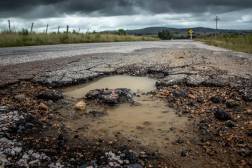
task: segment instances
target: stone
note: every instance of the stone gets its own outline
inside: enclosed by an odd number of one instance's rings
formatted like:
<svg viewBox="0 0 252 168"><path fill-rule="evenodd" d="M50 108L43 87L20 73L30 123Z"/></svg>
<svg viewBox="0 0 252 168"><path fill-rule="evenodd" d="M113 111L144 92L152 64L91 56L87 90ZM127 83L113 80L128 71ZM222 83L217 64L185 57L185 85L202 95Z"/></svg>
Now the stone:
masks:
<svg viewBox="0 0 252 168"><path fill-rule="evenodd" d="M39 109L44 111L48 111L48 109L49 109L47 105L43 103L40 103L39 105Z"/></svg>
<svg viewBox="0 0 252 168"><path fill-rule="evenodd" d="M14 98L19 101L23 101L26 100L26 96L23 94L17 94L19 95L15 95Z"/></svg>
<svg viewBox="0 0 252 168"><path fill-rule="evenodd" d="M143 166L137 163L133 164L130 164L126 167L131 168L143 168Z"/></svg>
<svg viewBox="0 0 252 168"><path fill-rule="evenodd" d="M229 109L230 108L238 107L240 105L238 101L232 100L228 100L226 101L226 105Z"/></svg>
<svg viewBox="0 0 252 168"><path fill-rule="evenodd" d="M86 103L82 100L78 102L74 105L74 107L75 109L80 111L84 111L86 108Z"/></svg>
<svg viewBox="0 0 252 168"><path fill-rule="evenodd" d="M175 97L186 97L187 96L187 92L184 90L176 90L172 92L172 95Z"/></svg>
<svg viewBox="0 0 252 168"><path fill-rule="evenodd" d="M6 106L0 106L0 113L3 113L8 112L8 107Z"/></svg>
<svg viewBox="0 0 252 168"><path fill-rule="evenodd" d="M242 148L238 151L239 155L240 155L244 157L247 157L252 155L252 150L251 150L248 148Z"/></svg>
<svg viewBox="0 0 252 168"><path fill-rule="evenodd" d="M133 101L133 95L130 89L123 88L119 88L117 89L98 89L89 91L85 96L87 100L95 100L108 105L115 105L121 103L129 102L132 103Z"/></svg>
<svg viewBox="0 0 252 168"><path fill-rule="evenodd" d="M206 76L202 76L198 74L196 75L191 75L187 77L187 82L186 80L187 85L193 86L197 86L201 84L209 78Z"/></svg>
<svg viewBox="0 0 252 168"><path fill-rule="evenodd" d="M185 149L182 149L180 154L181 154L182 157L185 157L189 155L189 151Z"/></svg>
<svg viewBox="0 0 252 168"><path fill-rule="evenodd" d="M53 100L51 101L56 101L64 98L63 94L62 93L62 92L55 90L47 90L43 91L40 91L42 92L38 93L36 97L39 99L45 100L46 101Z"/></svg>
<svg viewBox="0 0 252 168"><path fill-rule="evenodd" d="M230 127L228 128L232 128L236 126L236 124L231 120L229 120L225 122L225 126Z"/></svg>
<svg viewBox="0 0 252 168"><path fill-rule="evenodd" d="M221 103L222 99L218 96L214 96L209 99L212 101L212 102L218 104L216 103Z"/></svg>
<svg viewBox="0 0 252 168"><path fill-rule="evenodd" d="M166 77L165 78L160 80L156 82L156 86L159 87L161 86L162 87L176 85L182 84L186 82L187 75L183 74L178 74L176 75L170 75Z"/></svg>
<svg viewBox="0 0 252 168"><path fill-rule="evenodd" d="M102 111L90 110L92 111L88 111L87 114L88 116L95 117L102 117L106 115L107 113Z"/></svg>
<svg viewBox="0 0 252 168"><path fill-rule="evenodd" d="M214 112L215 119L216 118L219 120L224 121L232 119L231 118L231 117L228 113L221 109L215 109Z"/></svg>

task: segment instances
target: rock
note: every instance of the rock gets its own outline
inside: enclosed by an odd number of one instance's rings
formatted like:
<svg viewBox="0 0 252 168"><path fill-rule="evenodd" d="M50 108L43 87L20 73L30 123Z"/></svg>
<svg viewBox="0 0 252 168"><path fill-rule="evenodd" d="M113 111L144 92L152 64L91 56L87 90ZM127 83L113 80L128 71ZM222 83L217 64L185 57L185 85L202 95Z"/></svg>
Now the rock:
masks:
<svg viewBox="0 0 252 168"><path fill-rule="evenodd" d="M247 136L252 137L252 130L249 130L246 132Z"/></svg>
<svg viewBox="0 0 252 168"><path fill-rule="evenodd" d="M161 86L162 87L176 85L182 84L186 82L187 75L183 74L179 74L177 75L170 75L166 77L165 78L160 80L156 82L156 86L159 87Z"/></svg>
<svg viewBox="0 0 252 168"><path fill-rule="evenodd" d="M3 113L8 112L8 107L6 106L0 106L0 113Z"/></svg>
<svg viewBox="0 0 252 168"><path fill-rule="evenodd" d="M196 97L192 94L188 94L188 97L192 99L196 99Z"/></svg>
<svg viewBox="0 0 252 168"><path fill-rule="evenodd" d="M247 157L252 155L252 150L251 150L248 148L242 148L238 151L239 155L240 155L244 157Z"/></svg>
<svg viewBox="0 0 252 168"><path fill-rule="evenodd" d="M178 144L183 144L185 141L183 139L179 138L175 141L177 145Z"/></svg>
<svg viewBox="0 0 252 168"><path fill-rule="evenodd" d="M143 166L137 163L133 164L130 164L126 167L129 168L143 168Z"/></svg>
<svg viewBox="0 0 252 168"><path fill-rule="evenodd" d="M229 120L225 122L225 126L230 127L228 128L232 128L236 126L236 125L233 121Z"/></svg>
<svg viewBox="0 0 252 168"><path fill-rule="evenodd" d="M206 76L202 76L198 74L196 75L191 75L187 77L187 82L186 80L187 85L193 86L197 86L201 84L209 78Z"/></svg>
<svg viewBox="0 0 252 168"><path fill-rule="evenodd" d="M129 102L133 102L133 95L130 89L123 88L120 88L116 89L98 89L89 91L86 95L86 99L89 100L95 100L105 104L111 105L115 105L121 103Z"/></svg>
<svg viewBox="0 0 252 168"><path fill-rule="evenodd" d="M88 116L95 117L102 117L108 114L106 112L100 111L90 110L92 111L88 111L87 114Z"/></svg>
<svg viewBox="0 0 252 168"><path fill-rule="evenodd" d="M222 121L230 120L231 118L231 117L228 113L221 109L215 109L214 112L215 119L216 118Z"/></svg>
<svg viewBox="0 0 252 168"><path fill-rule="evenodd" d="M181 154L182 157L185 157L189 155L189 151L190 150L182 149L180 154Z"/></svg>
<svg viewBox="0 0 252 168"><path fill-rule="evenodd" d="M48 109L48 106L43 103L40 103L39 105L39 109L44 111L48 111L49 107Z"/></svg>
<svg viewBox="0 0 252 168"><path fill-rule="evenodd" d="M214 96L209 99L212 101L212 102L218 104L216 103L221 103L222 99L221 98L217 96Z"/></svg>
<svg viewBox="0 0 252 168"><path fill-rule="evenodd" d="M245 88L241 90L240 89L240 93L241 93L244 100L248 102L252 102L252 91L251 87L247 87Z"/></svg>
<svg viewBox="0 0 252 168"><path fill-rule="evenodd" d="M74 107L76 110L83 111L86 109L86 103L82 100L78 102L77 102Z"/></svg>
<svg viewBox="0 0 252 168"><path fill-rule="evenodd" d="M187 96L187 92L183 90L176 90L172 92L172 95L175 97L186 97Z"/></svg>
<svg viewBox="0 0 252 168"><path fill-rule="evenodd" d="M26 100L26 96L23 94L17 94L19 95L15 95L14 98L19 101L23 101Z"/></svg>
<svg viewBox="0 0 252 168"><path fill-rule="evenodd" d="M41 99L47 101L49 100L56 101L64 98L63 94L62 93L62 92L55 90L46 90L44 91L40 91L42 92L38 93L36 97L39 99Z"/></svg>
<svg viewBox="0 0 252 168"><path fill-rule="evenodd" d="M231 108L238 107L240 105L238 101L233 100L229 100L226 102L226 106L229 108Z"/></svg>

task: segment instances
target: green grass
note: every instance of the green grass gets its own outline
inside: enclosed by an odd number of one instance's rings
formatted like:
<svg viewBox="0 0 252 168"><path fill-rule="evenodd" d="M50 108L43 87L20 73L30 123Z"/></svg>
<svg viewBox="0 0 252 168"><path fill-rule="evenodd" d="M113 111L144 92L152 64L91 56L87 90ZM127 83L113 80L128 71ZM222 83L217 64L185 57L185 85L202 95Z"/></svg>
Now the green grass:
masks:
<svg viewBox="0 0 252 168"><path fill-rule="evenodd" d="M43 45L59 44L78 43L82 43L103 42L112 42L133 41L150 41L159 40L157 37L145 36L121 35L114 34L94 33L67 33L69 34L63 33L58 34L56 33L51 33L47 34L43 33L34 33L30 34L26 33L11 33L3 32L1 33L0 34L0 47L7 47L22 46Z"/></svg>
<svg viewBox="0 0 252 168"><path fill-rule="evenodd" d="M219 35L215 38L214 36L210 37L205 37L198 39L201 41L210 45L212 45L229 49L236 51L244 52L248 53L252 53L252 34L248 34L244 35Z"/></svg>

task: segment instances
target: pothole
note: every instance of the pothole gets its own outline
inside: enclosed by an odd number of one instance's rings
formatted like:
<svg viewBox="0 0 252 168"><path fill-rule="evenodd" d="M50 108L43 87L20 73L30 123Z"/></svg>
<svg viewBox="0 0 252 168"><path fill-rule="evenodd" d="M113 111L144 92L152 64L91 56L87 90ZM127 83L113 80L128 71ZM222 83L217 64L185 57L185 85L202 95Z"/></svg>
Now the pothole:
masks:
<svg viewBox="0 0 252 168"><path fill-rule="evenodd" d="M69 87L64 90L64 94L67 96L75 98L83 98L88 91L96 89L108 88L109 89L122 88L126 88L130 89L134 92L147 92L151 91L155 89L155 84L156 80L146 77L138 77L123 75L115 75L117 76L112 76L106 77L99 79L87 84L78 85L78 86Z"/></svg>
<svg viewBox="0 0 252 168"><path fill-rule="evenodd" d="M77 111L72 108L71 110L67 109L63 110L66 118L65 123L66 127L74 131L78 131L78 135L95 139L101 138L107 140L112 140L120 136L133 141L160 151L166 152L166 147L180 137L182 131L186 126L188 119L185 117L179 117L175 112L175 110L168 107L168 102L164 99L159 98L147 92L155 91L155 84L156 80L146 77L118 76L112 76L110 77L106 77L87 84L66 88L64 94L68 97L74 98L73 100L73 104L84 97L90 90L106 88L110 89L123 88L130 89L134 94L134 103L124 103L114 106L110 106L95 102L90 102L85 100L87 105L85 111Z"/></svg>

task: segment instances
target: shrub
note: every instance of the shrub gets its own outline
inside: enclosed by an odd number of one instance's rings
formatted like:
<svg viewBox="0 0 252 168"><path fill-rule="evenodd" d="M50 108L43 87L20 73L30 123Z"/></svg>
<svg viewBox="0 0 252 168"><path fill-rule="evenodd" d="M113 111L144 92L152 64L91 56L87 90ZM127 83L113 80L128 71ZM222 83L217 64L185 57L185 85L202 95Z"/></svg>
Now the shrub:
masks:
<svg viewBox="0 0 252 168"><path fill-rule="evenodd" d="M163 40L169 40L173 38L173 37L169 30L162 30L162 31L158 33L158 37Z"/></svg>

